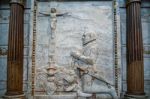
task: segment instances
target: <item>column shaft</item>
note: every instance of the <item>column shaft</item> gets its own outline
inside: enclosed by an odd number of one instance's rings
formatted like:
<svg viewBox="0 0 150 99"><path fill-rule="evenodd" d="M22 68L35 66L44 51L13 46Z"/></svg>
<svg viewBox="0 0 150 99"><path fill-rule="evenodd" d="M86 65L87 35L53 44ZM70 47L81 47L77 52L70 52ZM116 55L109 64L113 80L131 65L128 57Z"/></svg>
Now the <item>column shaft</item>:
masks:
<svg viewBox="0 0 150 99"><path fill-rule="evenodd" d="M141 0L126 0L128 1L127 4L127 41L126 39L127 43L127 94L132 95L143 95L144 93L144 73L143 56L143 46L142 33L141 16Z"/></svg>
<svg viewBox="0 0 150 99"><path fill-rule="evenodd" d="M6 95L10 96L13 95L19 95L23 94L23 60L24 38L24 7L21 1L22 0L11 0L10 7L10 14L9 27L8 50L7 67L7 90Z"/></svg>

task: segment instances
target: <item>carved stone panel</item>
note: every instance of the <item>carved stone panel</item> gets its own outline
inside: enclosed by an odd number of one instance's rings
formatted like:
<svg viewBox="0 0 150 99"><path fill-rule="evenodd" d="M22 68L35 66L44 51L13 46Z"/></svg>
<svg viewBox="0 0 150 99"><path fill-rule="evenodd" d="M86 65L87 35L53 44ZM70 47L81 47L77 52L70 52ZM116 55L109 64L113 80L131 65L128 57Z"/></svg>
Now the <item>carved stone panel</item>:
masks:
<svg viewBox="0 0 150 99"><path fill-rule="evenodd" d="M74 62L73 58L71 55L72 52L77 51L82 51L84 48L82 39L84 34L91 33L96 33L96 38L95 36L97 47L98 52L97 55L93 58L96 58L95 65L98 71L103 72L104 76L104 80L105 78L109 84L113 85L114 83L114 78L113 55L113 25L112 27L113 21L112 2L110 1L97 1L89 2L85 2L39 2L37 6L37 28L36 26L37 31L36 54L36 76L35 74L36 79L35 82L36 86L35 91L38 95L39 91L42 94L56 94L58 90L59 91L65 92L66 87L62 87L62 88L63 89L59 90L58 85L52 85L55 83L50 83L51 80L57 79L57 76L49 76L48 70L52 71L50 73L61 70L62 68L65 72L66 68L68 72L74 71L74 77L73 77L66 73L67 77L71 79L76 82L69 83L71 84L66 88L73 88L67 91L77 91L79 86L81 87L83 85L76 85L80 78L79 78L77 73L73 66ZM47 87L49 82L49 86L53 86L54 88ZM60 75L61 73L62 72L57 72L55 73ZM68 82L64 83L62 79L62 85ZM50 59L53 58L53 61ZM39 80L42 79L44 80ZM44 82L46 81L47 83Z"/></svg>

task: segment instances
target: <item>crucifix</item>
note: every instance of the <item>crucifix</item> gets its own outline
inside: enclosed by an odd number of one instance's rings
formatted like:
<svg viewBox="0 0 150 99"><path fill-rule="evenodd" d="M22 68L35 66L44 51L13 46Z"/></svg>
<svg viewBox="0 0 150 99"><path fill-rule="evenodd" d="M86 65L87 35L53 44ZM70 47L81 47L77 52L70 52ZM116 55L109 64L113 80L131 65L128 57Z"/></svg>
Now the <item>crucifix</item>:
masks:
<svg viewBox="0 0 150 99"><path fill-rule="evenodd" d="M50 17L51 22L50 20L51 35L51 38L49 38L49 57L48 55L49 59L49 62L48 60L49 66L54 66L56 61L56 56L55 58L56 50L55 52L56 46L56 31L57 17L56 9L55 8L51 8Z"/></svg>
<svg viewBox="0 0 150 99"><path fill-rule="evenodd" d="M48 63L50 67L53 66L55 66L56 60L56 55L55 57L56 53L56 33L57 21L57 17L66 15L67 14L69 13L57 13L57 12L56 8L51 8L50 13L41 13L41 12L39 13L47 16L50 16L50 27L51 31L50 34L51 32L49 39L49 56L48 54L49 59Z"/></svg>

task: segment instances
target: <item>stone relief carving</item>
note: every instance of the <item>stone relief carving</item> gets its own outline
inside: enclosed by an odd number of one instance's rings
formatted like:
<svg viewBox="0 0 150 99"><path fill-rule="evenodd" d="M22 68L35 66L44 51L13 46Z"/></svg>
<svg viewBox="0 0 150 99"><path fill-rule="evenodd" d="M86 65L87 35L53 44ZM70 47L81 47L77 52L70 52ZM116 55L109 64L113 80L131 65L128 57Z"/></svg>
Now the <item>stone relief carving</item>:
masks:
<svg viewBox="0 0 150 99"><path fill-rule="evenodd" d="M56 17L57 17L56 9L55 8L51 8L50 19L51 17L51 25L50 23L51 29L51 37L54 38L55 36L56 25L57 21Z"/></svg>
<svg viewBox="0 0 150 99"><path fill-rule="evenodd" d="M43 68L39 68L37 71L38 74L37 75L38 85L36 85L43 89L46 93L46 94L51 95L56 93L54 92L63 92L63 91L65 92L76 91L78 86L77 83L77 75L76 75L74 70L62 67L57 66L53 66L49 67L50 66Z"/></svg>
<svg viewBox="0 0 150 99"><path fill-rule="evenodd" d="M46 15L50 15L50 22L51 34L49 40L49 47L48 58L49 56L48 64L49 64L48 66L43 68L39 68L37 71L37 86L38 86L43 89L46 93L46 94L51 95L56 93L54 92L61 92L65 91L66 92L71 91L75 91L77 88L77 77L75 72L74 71L74 70L58 66L57 67L56 60L56 56L55 58L56 52L56 34L56 28L57 20L57 16L61 16L65 14L61 14L57 13L57 12L56 8L51 8L50 14L44 14Z"/></svg>
<svg viewBox="0 0 150 99"><path fill-rule="evenodd" d="M117 98L116 92L113 86L105 79L105 75L100 70L98 71L96 67L96 62L99 55L99 53L96 40L97 35L94 32L86 33L82 36L83 48L82 50L78 51L74 51L70 53L70 55L73 60L71 64L73 63L73 65L67 67L71 67L69 68L61 66L58 66L56 63L57 60L55 55L57 54L56 51L56 42L57 38L56 35L57 21L57 17L63 16L67 14L68 16L68 13L57 13L60 12L55 9L57 8L51 8L50 12L46 13L40 12L38 13L48 16L50 16L50 34L49 41L48 60L48 66L42 68L38 68L36 72L36 85L41 89L48 95L52 95L58 92L77 92L77 95L83 97L91 97L93 93L94 94L98 94L105 93L110 95L115 99Z"/></svg>
<svg viewBox="0 0 150 99"><path fill-rule="evenodd" d="M83 41L83 51L76 51L71 53L71 55L74 59L74 65L78 70L79 74L78 74L81 80L82 86L83 89L79 89L82 90L80 93L88 93L92 94L97 93L104 93L109 94L113 97L112 98L116 99L117 97L115 89L109 82L105 80L105 77L102 72L97 70L96 67L96 60L98 56L98 51L96 43L96 34L94 33L88 33L84 34L82 39ZM87 97L86 94L85 97Z"/></svg>
<svg viewBox="0 0 150 99"><path fill-rule="evenodd" d="M55 94L57 92L77 92L77 95L81 97L91 97L93 93L94 95L95 93L99 94L103 93L108 94L112 96L112 98L116 99L117 97L115 89L106 79L105 81L105 75L104 77L103 72L97 70L96 67L96 62L98 55L98 51L96 41L96 34L94 33L87 33L82 36L83 45L83 50L71 52L71 55L73 59L73 67L71 66L69 66L70 68L63 67L55 65L54 64L46 67L37 69L37 77L36 79L38 83L37 82L37 86L44 90L47 93L45 94L51 95Z"/></svg>
<svg viewBox="0 0 150 99"><path fill-rule="evenodd" d="M40 12L38 13L48 16L50 16L50 30L51 28L50 32L49 45L49 56L48 54L49 58L49 66L54 65L55 65L56 61L56 55L55 57L56 53L56 50L55 52L56 48L56 33L57 21L57 17L59 17L67 14L69 13L58 13L56 8L52 8L51 7L50 12L46 13Z"/></svg>
<svg viewBox="0 0 150 99"><path fill-rule="evenodd" d="M55 52L56 46L56 40L55 42L56 38L55 35L56 35L55 31L56 33L55 29L56 31L57 17L56 8L51 8L50 17L50 22L51 34L51 38L49 38L49 66L54 65L55 65L56 57L55 58L56 50Z"/></svg>

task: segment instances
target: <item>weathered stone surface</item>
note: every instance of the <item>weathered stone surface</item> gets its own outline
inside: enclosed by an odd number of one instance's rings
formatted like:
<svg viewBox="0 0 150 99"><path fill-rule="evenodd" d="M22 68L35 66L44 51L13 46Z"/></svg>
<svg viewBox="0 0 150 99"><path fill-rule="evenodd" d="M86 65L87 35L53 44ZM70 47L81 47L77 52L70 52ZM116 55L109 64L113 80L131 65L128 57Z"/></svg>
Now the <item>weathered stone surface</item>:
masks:
<svg viewBox="0 0 150 99"><path fill-rule="evenodd" d="M0 36L0 45L7 45L8 41L8 24L0 24L0 33L1 31Z"/></svg>
<svg viewBox="0 0 150 99"><path fill-rule="evenodd" d="M83 33L93 31L97 33L97 36L98 40L97 40L99 47L99 55L97 63L97 67L103 71L107 71L105 73L107 80L108 78L111 83L113 83L113 48L112 44L113 46L112 16L112 2L106 2L102 1L104 2L86 2L82 3L78 2L60 2L55 4L57 9L58 13L67 13L67 15L57 17L56 38L56 63L60 66L68 66L72 63L71 62L70 52L77 50L81 50L82 48L82 42L81 38ZM40 51L36 51L36 58L41 61L37 61L37 67L46 66L48 62L48 58L46 54L48 54L48 41L50 33L50 16L45 16L39 13L41 12L45 13L49 13L52 4L48 3L46 3L42 2L38 3L38 8L37 29L37 44L38 44L36 49ZM42 53L39 49L43 48ZM41 54L42 56L44 58L41 58ZM82 9L79 8L82 7ZM45 48L42 47L44 46Z"/></svg>
<svg viewBox="0 0 150 99"><path fill-rule="evenodd" d="M34 99L76 99L77 98L76 95L54 95L48 96L44 95L46 96L42 95L44 96L35 96Z"/></svg>
<svg viewBox="0 0 150 99"><path fill-rule="evenodd" d="M96 65L97 69L101 71L105 71L104 74L109 82L109 83L114 84L113 79L114 77L113 72L114 74L113 59L113 39L112 12L112 2L97 2L93 1L95 2L83 2L85 3L77 2L39 2L38 5L37 26L37 36L36 57L36 68L43 68L49 65L48 54L49 56L49 45L52 50L53 48L54 47L49 44L49 40L51 36L51 21L50 12L51 8L56 8L56 14L60 14L62 15L56 17L57 21L55 33L55 40L56 50L55 48L56 65L57 65L64 68L71 67L73 62L72 58L70 54L71 52L79 50L82 50L82 36L84 33L91 32L95 32L97 36L96 38L97 40L98 49L98 53L99 53L97 58ZM38 81L36 81L36 84L38 84ZM79 8L82 7L82 9ZM39 88L36 89L39 90ZM67 13L65 14L62 13Z"/></svg>
<svg viewBox="0 0 150 99"><path fill-rule="evenodd" d="M62 91L67 92L76 91L77 87L78 87L77 84L77 78L74 70L68 68L58 67L54 66L56 67L49 66L51 67L39 68L37 69L36 74L37 72L36 83L36 89L40 91L43 90L45 94L49 95L53 95L57 93L58 92L64 92Z"/></svg>
<svg viewBox="0 0 150 99"><path fill-rule="evenodd" d="M7 71L6 73L7 68L7 66L6 68L7 62L6 57L0 57L0 66L1 70L0 68L0 73L2 73L0 76L0 80L2 81L6 81L7 77L7 73L6 75Z"/></svg>
<svg viewBox="0 0 150 99"><path fill-rule="evenodd" d="M0 10L0 15L1 15L0 19L0 23L8 23L9 21L9 15L10 11L7 9L5 10ZM7 28L8 28L8 27L7 26Z"/></svg>

